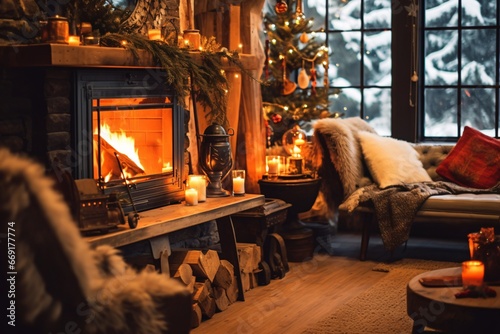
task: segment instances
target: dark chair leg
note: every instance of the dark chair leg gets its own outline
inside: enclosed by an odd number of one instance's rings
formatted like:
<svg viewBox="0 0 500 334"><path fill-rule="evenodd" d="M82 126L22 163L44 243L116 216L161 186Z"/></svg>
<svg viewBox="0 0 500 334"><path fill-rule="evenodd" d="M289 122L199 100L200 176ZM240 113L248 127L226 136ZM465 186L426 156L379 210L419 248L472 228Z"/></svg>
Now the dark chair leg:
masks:
<svg viewBox="0 0 500 334"><path fill-rule="evenodd" d="M370 237L371 223L371 216L372 215L363 213L362 215L361 213L362 221L362 235L360 253L360 259L361 261L365 261Z"/></svg>

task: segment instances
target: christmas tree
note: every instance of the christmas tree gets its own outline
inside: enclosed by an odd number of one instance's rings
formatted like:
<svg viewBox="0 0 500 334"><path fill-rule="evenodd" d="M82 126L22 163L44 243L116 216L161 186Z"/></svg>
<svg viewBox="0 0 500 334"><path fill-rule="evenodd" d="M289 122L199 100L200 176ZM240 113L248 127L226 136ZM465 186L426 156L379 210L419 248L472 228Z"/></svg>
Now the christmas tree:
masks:
<svg viewBox="0 0 500 334"><path fill-rule="evenodd" d="M262 82L262 94L264 111L268 126L268 146L281 145L282 136L287 131L298 125L304 128L310 128L310 121L331 116L328 110L328 104L329 82L328 78L329 54L328 49L321 39L321 31L312 31L313 19L307 18L304 14L301 0L289 0L287 4L284 0L279 0L272 4L268 3L268 9L264 19L265 45L266 59L264 67Z"/></svg>

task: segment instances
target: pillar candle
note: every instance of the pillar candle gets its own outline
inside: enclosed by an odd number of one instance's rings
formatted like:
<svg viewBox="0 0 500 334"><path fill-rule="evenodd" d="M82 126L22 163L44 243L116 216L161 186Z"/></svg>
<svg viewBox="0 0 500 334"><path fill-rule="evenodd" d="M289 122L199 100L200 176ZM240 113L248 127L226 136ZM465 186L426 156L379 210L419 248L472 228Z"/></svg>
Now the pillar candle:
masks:
<svg viewBox="0 0 500 334"><path fill-rule="evenodd" d="M188 178L188 183L189 187L197 190L198 194L198 202L202 202L206 201L206 187L207 185L206 180L204 175L189 175Z"/></svg>
<svg viewBox="0 0 500 334"><path fill-rule="evenodd" d="M185 190L185 197L186 205L191 205L193 206L198 204L198 193L196 189L190 188Z"/></svg>
<svg viewBox="0 0 500 334"><path fill-rule="evenodd" d="M233 192L236 194L244 194L245 192L245 179L241 177L235 177L237 178L233 178Z"/></svg>
<svg viewBox="0 0 500 334"><path fill-rule="evenodd" d="M278 160L274 158L268 162L268 173L271 174L278 174L279 170L279 160Z"/></svg>

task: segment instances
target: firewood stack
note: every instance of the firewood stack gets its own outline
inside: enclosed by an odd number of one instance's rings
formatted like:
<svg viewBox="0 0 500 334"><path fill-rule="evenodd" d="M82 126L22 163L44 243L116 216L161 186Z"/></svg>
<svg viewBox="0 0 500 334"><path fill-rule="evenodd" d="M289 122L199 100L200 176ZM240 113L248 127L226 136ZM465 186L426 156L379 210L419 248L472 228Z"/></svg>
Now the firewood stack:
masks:
<svg viewBox="0 0 500 334"><path fill-rule="evenodd" d="M220 259L216 250L172 250L169 260L169 268L171 277L178 280L186 286L191 291L193 299L192 320L192 328L198 327L202 320L212 318L216 312L220 312L225 310L238 299L238 287L234 271L234 267L228 260ZM238 244L238 248L239 260L244 291L247 291L257 286L257 281L255 277L255 272L261 259L260 248L254 244Z"/></svg>

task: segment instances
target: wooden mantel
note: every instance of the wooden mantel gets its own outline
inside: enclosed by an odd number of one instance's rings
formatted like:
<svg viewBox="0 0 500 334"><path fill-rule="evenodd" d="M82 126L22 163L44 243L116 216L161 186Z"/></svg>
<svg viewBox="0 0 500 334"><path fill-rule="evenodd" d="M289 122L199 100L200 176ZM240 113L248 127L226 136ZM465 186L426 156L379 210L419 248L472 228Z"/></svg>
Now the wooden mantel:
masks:
<svg viewBox="0 0 500 334"><path fill-rule="evenodd" d="M139 57L135 58L132 52L123 48L115 47L89 46L74 46L63 44L32 44L28 45L0 45L0 63L2 66L15 67L52 66L71 67L148 67L155 67L151 54L144 50L139 50ZM260 65L256 57L246 54L240 54L239 57L245 69L252 70L260 68ZM192 52L192 57L197 57L200 52Z"/></svg>

